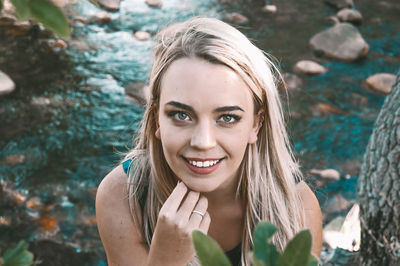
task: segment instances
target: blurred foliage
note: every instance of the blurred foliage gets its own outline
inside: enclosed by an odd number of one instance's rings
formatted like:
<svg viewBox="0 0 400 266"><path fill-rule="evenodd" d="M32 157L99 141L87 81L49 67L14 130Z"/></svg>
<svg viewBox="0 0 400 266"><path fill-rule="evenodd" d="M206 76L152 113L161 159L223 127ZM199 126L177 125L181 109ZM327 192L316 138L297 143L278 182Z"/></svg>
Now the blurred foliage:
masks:
<svg viewBox="0 0 400 266"><path fill-rule="evenodd" d="M261 222L256 226L254 233L254 249L252 255L252 265L257 266L318 266L318 261L311 253L312 241L312 237L309 230L303 230L296 235L289 242L282 253L278 252L276 246L270 243L269 240L277 230L275 226L267 222ZM232 264L222 250L214 240L199 231L194 231L192 235L195 249L202 266L228 266Z"/></svg>
<svg viewBox="0 0 400 266"><path fill-rule="evenodd" d="M22 239L17 245L15 248L9 249L4 253L3 257L0 257L0 266L28 266L33 265L34 261L33 260L33 254L27 250L29 245L24 241Z"/></svg>
<svg viewBox="0 0 400 266"><path fill-rule="evenodd" d="M56 34L62 37L70 37L70 27L69 23L61 9L49 0L10 0L15 9L15 11L19 20L23 20L32 19L41 23L48 29L52 31ZM3 0L0 0L0 11L3 7Z"/></svg>

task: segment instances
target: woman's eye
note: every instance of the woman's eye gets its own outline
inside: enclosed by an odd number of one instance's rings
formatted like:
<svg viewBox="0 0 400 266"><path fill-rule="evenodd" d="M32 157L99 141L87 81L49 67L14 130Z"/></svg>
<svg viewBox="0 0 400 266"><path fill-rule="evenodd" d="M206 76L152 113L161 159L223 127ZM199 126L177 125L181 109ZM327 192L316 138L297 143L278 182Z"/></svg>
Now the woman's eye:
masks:
<svg viewBox="0 0 400 266"><path fill-rule="evenodd" d="M232 124L239 121L240 119L241 118L235 115L222 115L219 119L220 123L221 122L229 124Z"/></svg>
<svg viewBox="0 0 400 266"><path fill-rule="evenodd" d="M180 121L189 121L190 119L190 117L184 112L178 111L174 111L169 113L168 114L169 117L173 117L175 120Z"/></svg>

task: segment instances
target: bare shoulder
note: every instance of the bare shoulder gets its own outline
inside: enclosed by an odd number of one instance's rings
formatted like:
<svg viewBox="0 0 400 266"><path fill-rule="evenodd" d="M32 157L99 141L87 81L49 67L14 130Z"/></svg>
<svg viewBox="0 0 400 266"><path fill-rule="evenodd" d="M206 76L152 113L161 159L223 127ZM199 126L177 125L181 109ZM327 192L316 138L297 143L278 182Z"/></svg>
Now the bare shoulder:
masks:
<svg viewBox="0 0 400 266"><path fill-rule="evenodd" d="M320 206L318 200L313 192L305 182L302 181L296 185L296 189L302 201L305 212L305 226L310 229L313 237L313 242L312 253L319 258L321 252L322 246L322 216Z"/></svg>
<svg viewBox="0 0 400 266"><path fill-rule="evenodd" d="M142 240L139 230L134 222L130 211L127 184L128 177L123 170L122 165L120 165L114 169L103 179L98 188L96 196L96 219L101 239L105 248L109 265L143 265L147 255L147 250Z"/></svg>

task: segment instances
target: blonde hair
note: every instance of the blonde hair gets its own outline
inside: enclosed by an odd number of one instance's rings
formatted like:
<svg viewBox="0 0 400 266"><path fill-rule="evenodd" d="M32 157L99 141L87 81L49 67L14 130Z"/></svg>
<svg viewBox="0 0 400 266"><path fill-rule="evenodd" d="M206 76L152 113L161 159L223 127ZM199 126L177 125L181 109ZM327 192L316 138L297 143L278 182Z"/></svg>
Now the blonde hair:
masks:
<svg viewBox="0 0 400 266"><path fill-rule="evenodd" d="M237 73L247 85L252 93L256 109L264 111L262 128L259 129L257 142L248 146L239 170L240 175L237 193L245 205L243 220L245 228L242 234L242 265L250 265L249 251L253 244L252 232L259 221L267 221L278 226L278 231L271 240L281 251L292 236L304 227L304 216L301 202L295 188L296 183L302 179L298 164L294 160L286 130L277 85L281 79L279 72L267 55L250 42L242 33L233 27L217 19L200 17L196 17L187 21L170 25L158 33L155 38L157 43L154 49L154 62L151 72L149 85L150 97L136 137L136 146L125 157L132 160L128 183L130 208L135 221L141 226L143 237L150 247L151 235L155 228L159 210L176 185L177 179L165 160L160 141L155 137L157 112L163 75L172 62L182 57L197 57L212 63L225 65ZM140 206L139 199L146 198L141 218L138 212Z"/></svg>

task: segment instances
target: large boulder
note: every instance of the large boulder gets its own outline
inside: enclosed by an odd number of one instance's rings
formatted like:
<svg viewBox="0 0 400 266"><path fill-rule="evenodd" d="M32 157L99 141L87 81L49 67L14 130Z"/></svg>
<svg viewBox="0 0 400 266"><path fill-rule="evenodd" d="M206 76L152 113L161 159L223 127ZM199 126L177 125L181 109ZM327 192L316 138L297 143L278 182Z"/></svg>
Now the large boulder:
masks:
<svg viewBox="0 0 400 266"><path fill-rule="evenodd" d="M377 73L367 78L366 82L365 82L369 89L382 94L387 95L389 94L394 83L396 79L396 75L388 73Z"/></svg>
<svg viewBox="0 0 400 266"><path fill-rule="evenodd" d="M7 75L1 71L0 72L0 96L8 94L12 92L15 88L15 84L11 78Z"/></svg>
<svg viewBox="0 0 400 266"><path fill-rule="evenodd" d="M326 57L344 61L354 61L366 55L369 50L369 46L363 38L359 32L356 27L351 24L347 23L339 23L328 29L318 33L312 37L309 43L311 47L316 53L322 55Z"/></svg>

